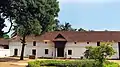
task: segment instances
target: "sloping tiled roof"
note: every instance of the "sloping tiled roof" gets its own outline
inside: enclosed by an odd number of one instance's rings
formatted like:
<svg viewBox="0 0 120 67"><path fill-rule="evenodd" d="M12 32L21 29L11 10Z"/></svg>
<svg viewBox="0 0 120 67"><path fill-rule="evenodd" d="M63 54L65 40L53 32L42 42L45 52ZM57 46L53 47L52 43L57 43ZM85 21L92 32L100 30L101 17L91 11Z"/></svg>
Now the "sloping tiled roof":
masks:
<svg viewBox="0 0 120 67"><path fill-rule="evenodd" d="M20 36L15 36L9 40L12 42L12 41L15 42L13 41L18 42L22 40L19 40L23 37ZM26 41L35 41L35 37L32 35L28 36L26 36Z"/></svg>
<svg viewBox="0 0 120 67"><path fill-rule="evenodd" d="M0 45L9 45L9 39L5 39L1 38L3 39L0 38Z"/></svg>
<svg viewBox="0 0 120 67"><path fill-rule="evenodd" d="M114 41L119 42L120 40L120 31L92 31L82 32L68 31L59 31L61 32L55 31L57 32L48 32L40 36L36 36L38 37L34 38L40 41L45 40L49 40L53 41L58 34L60 34L68 41L81 41L82 42L87 41L91 42L104 41Z"/></svg>
<svg viewBox="0 0 120 67"><path fill-rule="evenodd" d="M33 40L38 41L78 41L82 42L86 41L90 42L105 41L113 41L120 42L120 31L92 31L82 32L68 31L56 31L54 32L47 32L44 34L43 35L34 37L35 36L28 36L26 37L26 41L35 41ZM20 41L20 37L18 36L16 37L11 39L10 41ZM56 37L60 34L65 38L57 38L56 40Z"/></svg>

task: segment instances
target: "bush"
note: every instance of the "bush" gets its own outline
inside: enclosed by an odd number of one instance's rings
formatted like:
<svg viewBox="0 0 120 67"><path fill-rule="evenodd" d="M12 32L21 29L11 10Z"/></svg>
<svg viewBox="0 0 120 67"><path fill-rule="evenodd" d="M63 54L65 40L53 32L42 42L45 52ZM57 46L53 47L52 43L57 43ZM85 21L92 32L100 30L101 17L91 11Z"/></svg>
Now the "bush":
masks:
<svg viewBox="0 0 120 67"><path fill-rule="evenodd" d="M94 59L97 63L97 67L105 67L103 66L108 56L109 57L110 57L116 53L112 46L114 44L111 42L101 42L100 46L93 47L91 46L87 46L86 49L87 49L84 53L86 54L84 56L89 59Z"/></svg>
<svg viewBox="0 0 120 67"><path fill-rule="evenodd" d="M99 67L95 65L97 65L95 61L93 60L45 60L43 61L36 61L32 62L34 61L28 63L28 67L40 67L41 66L42 67L47 66L51 66L64 67ZM109 62L108 61L104 63L104 67L119 67L119 65L117 63Z"/></svg>
<svg viewBox="0 0 120 67"><path fill-rule="evenodd" d="M112 62L108 62L108 60L105 64L104 62L104 67L120 67L119 64Z"/></svg>
<svg viewBox="0 0 120 67"><path fill-rule="evenodd" d="M30 61L32 62L28 62L28 67L40 67L40 61Z"/></svg>
<svg viewBox="0 0 120 67"><path fill-rule="evenodd" d="M28 63L28 67L34 67L47 66L53 66L66 67L93 67L94 63L94 61L92 60L88 61L90 60L74 60L70 61L66 60L45 60L43 61L33 61Z"/></svg>
<svg viewBox="0 0 120 67"><path fill-rule="evenodd" d="M39 65L44 66L54 66L67 67L77 67L75 66L79 67L77 66L82 67L87 67L87 64L89 67L93 67L93 65L94 61L80 60L82 61L78 60L74 61L76 60L72 61L65 60L67 61L59 60L45 60L47 61L43 61L39 62L42 63Z"/></svg>

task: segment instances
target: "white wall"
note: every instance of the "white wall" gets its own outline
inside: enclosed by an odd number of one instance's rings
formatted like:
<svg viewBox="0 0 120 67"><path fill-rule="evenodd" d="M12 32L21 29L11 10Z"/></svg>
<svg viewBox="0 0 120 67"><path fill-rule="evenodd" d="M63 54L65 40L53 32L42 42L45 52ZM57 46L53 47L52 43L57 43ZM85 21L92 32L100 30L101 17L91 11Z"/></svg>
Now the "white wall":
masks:
<svg viewBox="0 0 120 67"><path fill-rule="evenodd" d="M4 49L4 47L0 46L0 49Z"/></svg>
<svg viewBox="0 0 120 67"><path fill-rule="evenodd" d="M52 57L52 52L54 55L54 47L53 49L54 45L52 42L48 42L46 45L44 42L36 42L36 46L33 46L33 42L27 42L27 43L26 47L25 45L24 56L29 57L27 56L32 55L32 49L36 49L36 57ZM11 57L12 56L14 55L14 49L18 49L18 55L19 57L21 53L21 49L22 47L21 42L12 42L8 43L11 44L9 46L11 54L10 52ZM45 54L45 49L48 49L48 54Z"/></svg>
<svg viewBox="0 0 120 67"><path fill-rule="evenodd" d="M54 44L51 42L47 42L47 44L46 44L43 42L37 42L37 44L36 48L31 48L33 49L37 49L37 55L35 56L40 57L52 57L52 53L54 53ZM48 54L45 54L45 49L48 49Z"/></svg>
<svg viewBox="0 0 120 67"><path fill-rule="evenodd" d="M0 57L9 57L10 55L10 50L8 49L0 49Z"/></svg>
<svg viewBox="0 0 120 67"><path fill-rule="evenodd" d="M119 50L118 43L114 43L112 46L115 51L116 51L115 55L114 55L110 58L117 59L119 58Z"/></svg>
<svg viewBox="0 0 120 67"><path fill-rule="evenodd" d="M84 53L86 49L85 47L88 46L97 46L97 42L95 43L91 42L90 41L88 45L87 42L76 42L76 44L73 42L67 42L66 46L65 47L65 52L67 52L67 58L71 58L69 57L74 58L81 58L79 57L84 56ZM68 55L68 50L72 50L72 55Z"/></svg>
<svg viewBox="0 0 120 67"><path fill-rule="evenodd" d="M67 52L67 58L71 58L69 57L74 58L81 58L79 57L84 56L84 53L86 49L85 47L88 46L97 46L97 42L89 42L89 44L86 43L88 42L77 42L76 44L73 42L67 42L65 49L65 52ZM118 43L117 42L113 44L113 48L116 52L116 54L109 58L117 59L115 58L119 58L119 52ZM68 50L72 50L72 55L68 55Z"/></svg>
<svg viewBox="0 0 120 67"><path fill-rule="evenodd" d="M25 47L25 51L24 56L27 56L32 55L32 49L36 49L36 55L37 53L36 57L52 57L52 52L54 57L55 52L54 43L53 42L49 42L46 44L43 42L37 42L35 47L34 45L33 47L33 42L27 42L27 45ZM67 55L67 58L71 58L69 57L74 58L81 58L79 57L84 56L84 53L86 49L84 48L87 46L97 46L97 42L89 42L89 44L86 43L88 42L76 42L76 44L73 42L67 42L64 50L64 54L66 51ZM10 45L9 44L10 52L10 56L13 56L14 54L14 49L18 49L18 56L20 56L21 52L21 46L22 48L21 42L11 42L9 43ZM113 47L117 53L113 56L110 58L119 58L118 43L114 43ZM68 50L72 50L72 55L68 55ZM45 54L45 49L48 49L49 53L48 51L48 54ZM57 53L57 50L56 51Z"/></svg>
<svg viewBox="0 0 120 67"><path fill-rule="evenodd" d="M10 42L9 45L10 52L10 56L13 56L14 54L14 49L18 49L18 56L20 56L21 52L21 46L22 48L21 42Z"/></svg>

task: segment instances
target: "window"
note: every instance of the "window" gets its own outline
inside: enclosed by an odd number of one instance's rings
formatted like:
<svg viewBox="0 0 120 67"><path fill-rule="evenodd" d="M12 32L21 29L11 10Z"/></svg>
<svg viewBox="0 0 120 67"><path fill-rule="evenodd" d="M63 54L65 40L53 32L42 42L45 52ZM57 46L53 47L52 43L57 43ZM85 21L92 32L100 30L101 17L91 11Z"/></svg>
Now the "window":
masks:
<svg viewBox="0 0 120 67"><path fill-rule="evenodd" d="M68 50L68 55L72 55L72 50Z"/></svg>
<svg viewBox="0 0 120 67"><path fill-rule="evenodd" d="M36 50L34 48L32 51L32 55L36 55Z"/></svg>
<svg viewBox="0 0 120 67"><path fill-rule="evenodd" d="M48 49L45 49L45 54L48 54Z"/></svg>
<svg viewBox="0 0 120 67"><path fill-rule="evenodd" d="M73 43L76 44L76 42Z"/></svg>
<svg viewBox="0 0 120 67"><path fill-rule="evenodd" d="M9 49L9 46L7 45L3 47L5 48L3 49Z"/></svg>
<svg viewBox="0 0 120 67"><path fill-rule="evenodd" d="M100 42L97 42L97 46L100 46Z"/></svg>
<svg viewBox="0 0 120 67"><path fill-rule="evenodd" d="M47 42L44 43L47 44Z"/></svg>
<svg viewBox="0 0 120 67"><path fill-rule="evenodd" d="M89 44L89 42L86 43Z"/></svg>
<svg viewBox="0 0 120 67"><path fill-rule="evenodd" d="M33 41L33 46L36 46L36 41Z"/></svg>

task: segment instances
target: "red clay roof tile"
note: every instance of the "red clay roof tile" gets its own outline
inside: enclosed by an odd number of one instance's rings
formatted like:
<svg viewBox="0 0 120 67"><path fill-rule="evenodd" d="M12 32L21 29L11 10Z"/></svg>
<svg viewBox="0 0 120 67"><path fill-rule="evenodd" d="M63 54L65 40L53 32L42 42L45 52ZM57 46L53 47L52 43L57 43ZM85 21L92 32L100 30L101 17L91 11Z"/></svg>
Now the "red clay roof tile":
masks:
<svg viewBox="0 0 120 67"><path fill-rule="evenodd" d="M58 34L60 34L68 41L84 41L82 42L87 41L93 42L102 41L118 41L116 42L120 41L120 31L92 31L82 32L68 31L56 31L54 32L48 32L44 34L41 36L37 37L37 40L49 40L53 41Z"/></svg>
<svg viewBox="0 0 120 67"><path fill-rule="evenodd" d="M42 41L47 40L54 41L56 37L60 34L66 39L62 39L58 38L57 41L61 40L72 41L77 42L75 41L84 42L85 41L90 42L105 41L113 41L120 42L120 31L89 31L83 32L69 31L57 31L53 32L47 32L44 34L40 36L32 37L34 36L27 36L26 40L27 38L27 41L31 41L35 40L38 41ZM10 39L13 41L20 41L20 37L15 37L17 38Z"/></svg>

